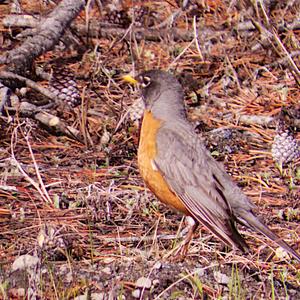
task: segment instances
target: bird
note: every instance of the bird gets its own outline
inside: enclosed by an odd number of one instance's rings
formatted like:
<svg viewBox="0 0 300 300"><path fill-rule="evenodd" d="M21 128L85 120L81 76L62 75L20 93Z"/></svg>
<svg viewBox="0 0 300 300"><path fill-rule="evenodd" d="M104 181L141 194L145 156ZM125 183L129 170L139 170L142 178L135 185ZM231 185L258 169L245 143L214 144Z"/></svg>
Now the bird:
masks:
<svg viewBox="0 0 300 300"><path fill-rule="evenodd" d="M144 111L140 134L138 153L138 165L140 173L146 185L162 203L192 218L195 222L189 235L190 240L199 223L203 225L225 244L235 249L238 248L244 252L248 251L248 246L245 240L238 231L236 226L237 222L261 233L288 252L293 258L300 262L300 255L276 234L256 216L254 211L256 207L226 172L223 165L215 160L206 148L202 140L195 132L192 124L188 121L184 104L184 95L183 88L175 76L168 72L161 70L149 70L139 74L135 79L139 84L144 105Z"/></svg>

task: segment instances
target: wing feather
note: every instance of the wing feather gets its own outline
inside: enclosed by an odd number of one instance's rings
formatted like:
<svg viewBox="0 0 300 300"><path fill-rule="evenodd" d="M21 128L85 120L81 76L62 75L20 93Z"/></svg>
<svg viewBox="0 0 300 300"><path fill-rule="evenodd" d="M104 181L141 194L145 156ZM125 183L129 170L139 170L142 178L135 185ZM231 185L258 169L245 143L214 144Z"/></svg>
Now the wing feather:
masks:
<svg viewBox="0 0 300 300"><path fill-rule="evenodd" d="M168 128L164 127L159 130L157 143L158 153L155 163L171 189L182 201L188 210L195 219L202 223L224 242L230 245L236 246L243 249L245 246L243 239L238 233L234 224L234 216L231 208L223 192L224 188L221 183L223 181L218 179L220 172L218 165L209 154L198 137L189 133L185 127L181 128Z"/></svg>

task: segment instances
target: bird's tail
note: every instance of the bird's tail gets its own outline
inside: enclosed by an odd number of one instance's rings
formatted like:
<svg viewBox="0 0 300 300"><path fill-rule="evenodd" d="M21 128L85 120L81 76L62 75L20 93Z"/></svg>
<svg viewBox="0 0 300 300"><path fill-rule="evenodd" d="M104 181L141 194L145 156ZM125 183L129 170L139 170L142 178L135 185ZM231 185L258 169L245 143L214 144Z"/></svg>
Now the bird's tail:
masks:
<svg viewBox="0 0 300 300"><path fill-rule="evenodd" d="M272 231L265 225L255 216L250 212L245 210L244 215L240 214L239 217L251 227L257 231L261 233L273 241L278 245L288 252L290 254L299 262L300 262L300 255L284 241L277 235Z"/></svg>

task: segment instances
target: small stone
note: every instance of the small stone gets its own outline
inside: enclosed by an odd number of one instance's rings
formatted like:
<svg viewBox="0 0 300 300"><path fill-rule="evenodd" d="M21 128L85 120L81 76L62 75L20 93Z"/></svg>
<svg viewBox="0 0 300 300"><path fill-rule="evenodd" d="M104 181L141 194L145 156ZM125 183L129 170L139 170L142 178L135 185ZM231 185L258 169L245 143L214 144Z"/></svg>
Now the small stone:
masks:
<svg viewBox="0 0 300 300"><path fill-rule="evenodd" d="M283 249L284 248L278 247L275 252L276 253L276 257L278 257L280 259L287 259L289 257L288 253Z"/></svg>
<svg viewBox="0 0 300 300"><path fill-rule="evenodd" d="M152 283L153 286L158 286L160 284L160 280L156 279L154 279Z"/></svg>
<svg viewBox="0 0 300 300"><path fill-rule="evenodd" d="M132 296L135 298L140 298L140 295L141 293L139 289L136 289L132 291Z"/></svg>
<svg viewBox="0 0 300 300"><path fill-rule="evenodd" d="M152 281L148 278L144 277L140 277L136 282L136 286L140 288L143 288L150 289L151 285L152 285Z"/></svg>
<svg viewBox="0 0 300 300"><path fill-rule="evenodd" d="M28 88L23 87L21 88L20 88L19 92L22 97L23 95L23 97L27 94L28 90Z"/></svg>
<svg viewBox="0 0 300 300"><path fill-rule="evenodd" d="M28 269L33 269L39 262L39 258L36 256L26 255L19 256L13 263L11 268L13 272L14 271Z"/></svg>
<svg viewBox="0 0 300 300"><path fill-rule="evenodd" d="M219 272L221 271L215 271L217 272L213 272L215 273L213 274L216 281L220 284L222 284L227 285L229 282L229 278L226 274Z"/></svg>
<svg viewBox="0 0 300 300"><path fill-rule="evenodd" d="M108 275L111 275L111 268L107 267L106 267L102 269L102 272Z"/></svg>
<svg viewBox="0 0 300 300"><path fill-rule="evenodd" d="M205 275L205 271L204 268L197 268L195 271L198 276L201 277Z"/></svg>
<svg viewBox="0 0 300 300"><path fill-rule="evenodd" d="M157 270L161 268L162 266L161 262L158 261L154 264L153 269L157 269Z"/></svg>

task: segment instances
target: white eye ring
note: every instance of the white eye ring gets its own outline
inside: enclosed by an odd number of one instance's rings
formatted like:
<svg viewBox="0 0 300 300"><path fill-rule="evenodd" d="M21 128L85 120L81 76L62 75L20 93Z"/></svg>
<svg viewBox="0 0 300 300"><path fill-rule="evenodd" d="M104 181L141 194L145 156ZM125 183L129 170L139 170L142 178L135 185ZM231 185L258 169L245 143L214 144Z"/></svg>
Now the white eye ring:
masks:
<svg viewBox="0 0 300 300"><path fill-rule="evenodd" d="M145 77L142 77L142 81L141 85L144 89L145 88L150 85L151 81L151 78L147 76L143 76Z"/></svg>

